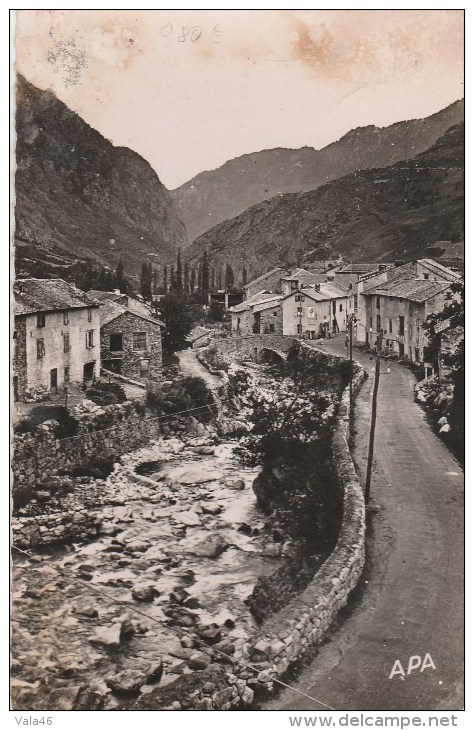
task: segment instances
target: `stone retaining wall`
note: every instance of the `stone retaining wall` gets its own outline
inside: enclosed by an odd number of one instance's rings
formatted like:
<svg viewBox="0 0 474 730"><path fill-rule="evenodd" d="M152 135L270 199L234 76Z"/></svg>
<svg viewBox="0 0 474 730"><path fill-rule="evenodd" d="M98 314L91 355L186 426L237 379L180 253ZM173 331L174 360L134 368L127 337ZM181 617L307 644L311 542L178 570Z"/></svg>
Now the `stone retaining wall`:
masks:
<svg viewBox="0 0 474 730"><path fill-rule="evenodd" d="M84 540L89 539L97 534L102 521L93 513L89 513L88 509L78 509L75 511L59 512L27 517L12 518L11 525L14 545L22 549L26 549L34 546L50 544L57 542Z"/></svg>
<svg viewBox="0 0 474 730"><path fill-rule="evenodd" d="M95 459L114 458L137 448L160 434L159 420L153 419L151 413L139 413L133 403L128 403L104 407L79 422L79 433L71 438L57 439L54 433L54 428L44 424L33 433L15 435L13 457L12 461L13 485L12 493L14 498L24 492L29 493L42 487L50 477L57 475L60 471L69 472ZM104 416L110 424L102 428Z"/></svg>

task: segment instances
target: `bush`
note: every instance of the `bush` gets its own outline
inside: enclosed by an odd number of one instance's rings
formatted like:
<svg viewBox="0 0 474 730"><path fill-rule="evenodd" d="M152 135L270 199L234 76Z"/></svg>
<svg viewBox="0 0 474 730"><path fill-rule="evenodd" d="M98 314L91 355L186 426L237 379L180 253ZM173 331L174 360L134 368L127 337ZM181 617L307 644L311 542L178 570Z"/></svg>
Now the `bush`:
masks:
<svg viewBox="0 0 474 730"><path fill-rule="evenodd" d="M201 421L208 422L215 414L215 406L212 393L200 377L184 377L176 380L169 384L165 383L160 384L148 383L146 399L147 405L161 415L170 415L199 408L193 415Z"/></svg>
<svg viewBox="0 0 474 730"><path fill-rule="evenodd" d="M120 384L113 382L98 382L93 386L85 391L88 399L101 406L125 402L127 399L124 389Z"/></svg>

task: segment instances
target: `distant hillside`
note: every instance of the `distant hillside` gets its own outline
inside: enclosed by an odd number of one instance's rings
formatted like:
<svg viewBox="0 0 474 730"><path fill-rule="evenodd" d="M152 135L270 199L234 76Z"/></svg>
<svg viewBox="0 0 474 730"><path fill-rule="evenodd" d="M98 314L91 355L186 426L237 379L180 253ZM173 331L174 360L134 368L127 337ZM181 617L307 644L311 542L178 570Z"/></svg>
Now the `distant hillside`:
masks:
<svg viewBox="0 0 474 730"><path fill-rule="evenodd" d="M17 92L16 132L17 136L16 207L16 236L21 242L21 271L27 271L47 261L61 275L63 266L76 259L90 259L94 264L114 267L123 257L125 272L137 275L144 261L161 264L174 259L178 246L187 244L186 228L178 215L170 195L148 163L136 153L127 148L114 146L65 105L51 91L40 91L19 75Z"/></svg>
<svg viewBox="0 0 474 730"><path fill-rule="evenodd" d="M194 263L206 249L214 264L229 263L239 272L244 264L253 273L281 264L308 263L341 255L348 260L371 261L413 257L422 252L426 246L440 239L458 240L463 230L464 216L463 168L464 160L464 124L457 124L451 128L429 149L412 160L381 168L359 171L329 183L312 192L281 195L253 206L237 217L219 224L195 241L185 254Z"/></svg>
<svg viewBox="0 0 474 730"><path fill-rule="evenodd" d="M227 162L216 170L203 172L175 190L171 192L192 240L224 220L234 217L248 208L280 193L303 192L313 190L328 182L358 170L384 166L415 157L419 153L427 149L450 127L464 120L464 101L457 101L441 111L425 119L405 121L383 128L372 126L354 129L337 141L318 151L309 147L298 149L272 149L241 156Z"/></svg>

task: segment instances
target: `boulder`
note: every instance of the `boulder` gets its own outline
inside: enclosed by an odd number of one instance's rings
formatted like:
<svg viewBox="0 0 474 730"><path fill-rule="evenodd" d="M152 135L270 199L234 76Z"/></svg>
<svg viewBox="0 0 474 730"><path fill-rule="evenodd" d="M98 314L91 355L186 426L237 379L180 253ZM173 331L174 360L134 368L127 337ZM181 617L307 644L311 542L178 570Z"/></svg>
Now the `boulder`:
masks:
<svg viewBox="0 0 474 730"><path fill-rule="evenodd" d="M203 513L213 515L213 516L217 515L221 513L223 509L221 505L201 503L201 506Z"/></svg>
<svg viewBox="0 0 474 730"><path fill-rule="evenodd" d="M282 545L278 543L279 544L272 543L268 543L262 548L261 554L266 557L280 557L282 550Z"/></svg>
<svg viewBox="0 0 474 730"><path fill-rule="evenodd" d="M186 485L201 484L220 479L222 476L222 472L204 467L201 469L196 468L184 472L179 478L179 483Z"/></svg>
<svg viewBox="0 0 474 730"><path fill-rule="evenodd" d="M159 594L159 592L154 585L150 584L138 584L131 589L132 596L136 601L141 602L152 602Z"/></svg>
<svg viewBox="0 0 474 730"><path fill-rule="evenodd" d="M451 430L449 423L447 423L441 427L439 431L439 433L449 433Z"/></svg>
<svg viewBox="0 0 474 730"><path fill-rule="evenodd" d="M221 641L221 630L217 627L210 627L199 630L198 634L201 639L210 644L216 644Z"/></svg>
<svg viewBox="0 0 474 730"><path fill-rule="evenodd" d="M227 479L223 482L228 488L236 490L244 490L245 488L245 484L244 480L240 479Z"/></svg>
<svg viewBox="0 0 474 730"><path fill-rule="evenodd" d="M138 693L142 685L146 683L147 677L142 671L127 669L120 672L106 680L107 684L114 693L121 695L132 695Z"/></svg>
<svg viewBox="0 0 474 730"><path fill-rule="evenodd" d="M146 679L147 683L155 683L160 681L163 674L163 661L161 657L151 664L148 670L146 675Z"/></svg>
<svg viewBox="0 0 474 730"><path fill-rule="evenodd" d="M120 646L122 626L119 622L111 626L97 627L95 630L95 635L89 639L90 643L110 649L118 648Z"/></svg>
<svg viewBox="0 0 474 730"><path fill-rule="evenodd" d="M205 557L214 558L219 556L223 552L224 552L229 545L223 538L218 536L202 541L189 549L187 553L200 557Z"/></svg>
<svg viewBox="0 0 474 730"><path fill-rule="evenodd" d="M447 418L443 416L437 422L437 423L440 427L446 425L448 422Z"/></svg>
<svg viewBox="0 0 474 730"><path fill-rule="evenodd" d="M174 517L175 520L187 526L200 526L201 522L199 517L196 513L191 511L186 511L188 512L183 512L177 513Z"/></svg>
<svg viewBox="0 0 474 730"><path fill-rule="evenodd" d="M194 653L188 661L188 665L190 669L197 670L202 670L207 668L210 663L210 658L207 654L201 653Z"/></svg>

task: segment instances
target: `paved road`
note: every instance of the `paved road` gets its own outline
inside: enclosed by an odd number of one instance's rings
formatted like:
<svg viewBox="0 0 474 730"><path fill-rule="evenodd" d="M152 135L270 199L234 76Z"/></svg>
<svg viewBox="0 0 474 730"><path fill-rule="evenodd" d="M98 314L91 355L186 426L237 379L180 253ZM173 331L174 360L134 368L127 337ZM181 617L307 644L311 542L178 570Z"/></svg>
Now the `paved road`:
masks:
<svg viewBox="0 0 474 730"><path fill-rule="evenodd" d="M463 706L463 474L460 466L427 424L422 410L413 400L414 377L407 368L390 362L391 373L380 377L371 508L369 512L368 555L366 570L344 614L315 658L300 674L294 686L339 710L460 710ZM369 427L373 377L370 355L356 351L355 356L370 373L356 403L354 457L359 474L364 478ZM318 710L313 703L286 689L278 698L264 707L269 710ZM423 658L429 652L436 669L417 670L403 678L399 675L388 679L397 658L406 672L409 658L415 654ZM344 337L326 342L323 349L340 354L345 354ZM383 361L381 371L387 370Z"/></svg>

